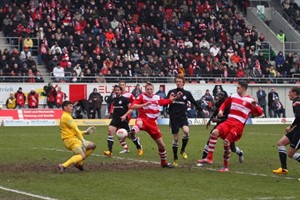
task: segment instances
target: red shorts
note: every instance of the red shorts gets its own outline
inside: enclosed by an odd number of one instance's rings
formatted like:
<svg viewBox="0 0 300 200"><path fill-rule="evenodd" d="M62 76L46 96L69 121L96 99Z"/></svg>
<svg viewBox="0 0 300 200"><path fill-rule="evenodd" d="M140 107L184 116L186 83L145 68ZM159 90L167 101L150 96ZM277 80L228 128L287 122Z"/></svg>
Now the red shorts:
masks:
<svg viewBox="0 0 300 200"><path fill-rule="evenodd" d="M223 139L223 140L226 139L230 142L233 143L237 141L241 138L242 134L243 134L244 124L237 120L235 119L231 118L218 125L218 126L215 128L219 130L219 137Z"/></svg>
<svg viewBox="0 0 300 200"><path fill-rule="evenodd" d="M148 118L137 118L136 120L136 124L138 121L142 121L143 125L140 129L145 131L148 132L148 133L154 140L162 137L162 135L158 127L156 120Z"/></svg>

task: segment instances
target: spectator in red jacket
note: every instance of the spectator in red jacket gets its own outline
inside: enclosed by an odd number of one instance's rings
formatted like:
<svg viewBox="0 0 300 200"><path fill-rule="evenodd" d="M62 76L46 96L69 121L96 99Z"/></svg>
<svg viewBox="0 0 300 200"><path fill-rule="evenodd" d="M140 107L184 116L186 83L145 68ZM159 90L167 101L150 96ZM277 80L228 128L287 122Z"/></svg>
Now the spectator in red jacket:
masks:
<svg viewBox="0 0 300 200"><path fill-rule="evenodd" d="M32 88L30 92L28 94L28 108L38 108L39 102L39 97L38 92L37 94L33 88Z"/></svg>
<svg viewBox="0 0 300 200"><path fill-rule="evenodd" d="M21 86L15 94L15 96L17 103L17 109L20 109L24 107L25 106L26 98L25 94L22 92L22 88Z"/></svg>

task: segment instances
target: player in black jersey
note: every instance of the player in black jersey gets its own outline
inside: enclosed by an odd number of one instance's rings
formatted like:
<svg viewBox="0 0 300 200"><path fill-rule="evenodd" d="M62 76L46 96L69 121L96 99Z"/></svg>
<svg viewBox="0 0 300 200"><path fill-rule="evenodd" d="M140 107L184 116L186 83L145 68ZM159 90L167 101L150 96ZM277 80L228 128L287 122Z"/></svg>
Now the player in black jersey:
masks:
<svg viewBox="0 0 300 200"><path fill-rule="evenodd" d="M173 89L168 92L167 97L168 99L171 95L175 95L179 92L182 92L182 95L170 104L168 108L168 113L170 117L170 123L171 131L173 135L173 141L172 146L174 158L173 164L174 166L178 166L178 148L179 134L179 130L181 127L183 131L182 146L180 152L180 153L184 159L188 159L188 155L185 151L189 138L189 128L188 119L186 114L188 101L190 101L197 109L201 111L202 109L198 103L195 100L191 93L183 88L184 84L185 84L185 80L184 76L180 75L177 75L176 80L177 89ZM208 114L208 110L203 110L204 114Z"/></svg>
<svg viewBox="0 0 300 200"><path fill-rule="evenodd" d="M115 85L114 88L115 97L112 99L112 103L111 103L113 107L112 119L109 125L108 130L107 145L108 143L108 150L103 152L105 156L111 157L112 155L112 149L114 141L114 135L118 129L123 128L127 130L128 131L130 131L130 128L128 119L122 119L121 117L128 111L130 103L127 97L122 96L122 89L119 85ZM132 139L138 150L138 155L142 155L143 154L141 144L140 146L139 138L137 137L132 138Z"/></svg>
<svg viewBox="0 0 300 200"><path fill-rule="evenodd" d="M273 171L274 174L284 174L284 175L288 174L287 164L286 160L287 156L299 162L300 162L300 153L297 153L297 151L300 147L300 88L298 87L292 87L289 92L288 97L289 95L289 99L293 101L293 112L295 116L295 118L291 126L286 127L286 134L277 142L281 167ZM290 147L287 152L286 147L289 143Z"/></svg>

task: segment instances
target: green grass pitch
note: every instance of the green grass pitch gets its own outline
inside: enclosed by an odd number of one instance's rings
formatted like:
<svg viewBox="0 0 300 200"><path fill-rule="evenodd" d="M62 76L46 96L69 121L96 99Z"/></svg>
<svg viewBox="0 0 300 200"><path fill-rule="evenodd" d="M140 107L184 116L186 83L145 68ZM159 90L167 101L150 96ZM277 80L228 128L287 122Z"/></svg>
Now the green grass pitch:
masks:
<svg viewBox="0 0 300 200"><path fill-rule="evenodd" d="M237 161L239 157L232 152L230 162L230 171L226 173L221 173L217 170L222 166L223 158L222 140L218 140L213 164L202 168L196 166L197 161L200 157L204 145L208 138L209 129L204 126L190 126L190 140L187 147L188 160L179 159L179 166L174 169L164 169L160 167L157 147L148 134L144 132L139 133L144 150L144 155L140 158L131 140L126 140L130 148L130 154L119 154L121 146L115 137L114 158L107 158L102 155L103 150L107 150L107 126L97 127L96 134L84 137L96 143L97 148L93 155L85 160L85 172L79 172L73 167L68 168L64 174L60 174L55 171L56 165L68 159L73 154L65 149L61 140L59 127L0 127L0 199L93 199L110 200L127 199L131 200L140 199L146 200L159 199L219 199L223 200L242 199L300 199L300 184L300 164L288 158L289 175L283 176L272 175L272 169L279 168L279 161L276 143L284 133L285 125L247 125L242 138L237 144L245 152L245 162L241 164ZM168 161L172 162L172 138L168 126L159 126L163 133L168 155ZM79 127L83 130L87 127Z"/></svg>

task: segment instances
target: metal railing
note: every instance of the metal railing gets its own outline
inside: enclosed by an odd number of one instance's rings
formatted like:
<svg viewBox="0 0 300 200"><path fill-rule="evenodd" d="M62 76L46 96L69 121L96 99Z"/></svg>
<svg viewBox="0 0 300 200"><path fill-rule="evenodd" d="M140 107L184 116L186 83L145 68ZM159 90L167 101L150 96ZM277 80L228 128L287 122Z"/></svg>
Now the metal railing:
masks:
<svg viewBox="0 0 300 200"><path fill-rule="evenodd" d="M191 77L185 77L187 83L235 83L239 81L246 81L250 83L269 83L280 84L295 83L300 81L300 73L296 73L291 76L287 77L244 77L240 78L236 77L216 77L211 75L203 77L199 76ZM77 77L77 81L73 81L73 76L65 76L65 79L60 82L77 83L117 83L121 80L124 80L129 83L141 83L145 82L160 83L174 83L175 77L143 77L113 76L103 76ZM0 82L9 82L20 83L25 82L23 83L29 82L31 77L25 76L0 76ZM54 82L59 82L52 75L51 80Z"/></svg>

